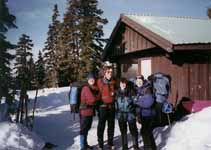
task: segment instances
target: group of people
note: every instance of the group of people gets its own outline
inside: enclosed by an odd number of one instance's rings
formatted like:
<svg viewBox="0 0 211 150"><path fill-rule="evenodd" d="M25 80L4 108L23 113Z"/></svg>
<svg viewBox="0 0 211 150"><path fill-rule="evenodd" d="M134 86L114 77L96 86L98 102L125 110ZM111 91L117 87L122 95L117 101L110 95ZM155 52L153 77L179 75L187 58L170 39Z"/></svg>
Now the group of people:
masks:
<svg viewBox="0 0 211 150"><path fill-rule="evenodd" d="M93 117L97 111L97 114L99 119L97 129L98 150L104 150L104 134L106 123L107 121L107 133L108 139L107 141L108 149L111 150L115 149L113 142L114 138L115 118L117 118L121 134L122 148L124 150L128 150L127 128L129 125L129 130L132 137L133 148L137 150L139 149L138 136L138 130L136 122L141 123L141 130L140 132L143 140L144 146L144 150L156 150L156 145L155 140L152 133L153 129L153 125L154 117L156 114L156 110L154 106L153 108L154 102L153 89L149 81L145 80L143 76L136 76L135 86L131 85L131 82L125 78L121 78L118 83L112 77L113 70L111 66L108 65L103 67L103 76L97 80L94 75L95 74L89 73L87 79L88 84L82 88L80 100L80 142L81 150L90 150L94 148L87 143L87 138L88 132L91 128Z"/></svg>

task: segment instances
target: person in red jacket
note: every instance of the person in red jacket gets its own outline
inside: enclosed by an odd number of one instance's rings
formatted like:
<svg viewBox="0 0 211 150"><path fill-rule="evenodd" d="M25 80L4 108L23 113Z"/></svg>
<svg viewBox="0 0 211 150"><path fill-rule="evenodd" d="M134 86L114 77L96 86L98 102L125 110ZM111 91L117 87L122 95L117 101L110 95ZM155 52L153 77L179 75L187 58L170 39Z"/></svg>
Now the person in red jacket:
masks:
<svg viewBox="0 0 211 150"><path fill-rule="evenodd" d="M107 121L108 129L107 127L108 141L108 149L110 150L114 149L113 139L114 135L115 117L115 109L114 100L115 86L115 82L112 78L112 75L113 71L112 66L104 66L103 71L103 77L99 79L98 78L97 85L98 86L100 93L101 97L100 98L98 113L99 120L97 130L98 144L98 148L99 150L103 150L104 144L104 135L105 125Z"/></svg>
<svg viewBox="0 0 211 150"><path fill-rule="evenodd" d="M90 130L92 123L94 114L95 114L94 106L95 106L97 101L99 98L99 92L97 86L95 86L95 78L93 74L91 73L89 73L87 78L88 80L88 85L84 86L82 89L81 93L80 110L80 142L81 150L89 150L93 149L92 147L88 145L87 140L88 131Z"/></svg>

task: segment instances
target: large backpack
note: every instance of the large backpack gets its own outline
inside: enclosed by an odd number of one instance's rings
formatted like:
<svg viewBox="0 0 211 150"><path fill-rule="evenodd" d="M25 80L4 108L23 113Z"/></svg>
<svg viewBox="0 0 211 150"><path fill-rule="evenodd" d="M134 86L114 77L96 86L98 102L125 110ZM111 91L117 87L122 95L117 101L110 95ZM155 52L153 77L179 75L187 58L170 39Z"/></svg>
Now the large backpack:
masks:
<svg viewBox="0 0 211 150"><path fill-rule="evenodd" d="M80 107L81 98L81 94L82 88L87 84L83 82L75 82L70 85L69 98L70 109L71 113L79 113Z"/></svg>
<svg viewBox="0 0 211 150"><path fill-rule="evenodd" d="M157 103L155 108L157 113L158 125L159 126L167 124L167 121L170 126L171 122L170 114L174 113L173 112L173 106L172 104L167 101L169 100L167 100L171 90L171 79L170 75L169 75L162 73L156 73L152 75L151 74L151 79L153 87L153 94L155 98L156 103ZM167 114L167 119L166 119L165 115L166 116Z"/></svg>
<svg viewBox="0 0 211 150"><path fill-rule="evenodd" d="M171 88L171 80L170 76L163 73L156 73L152 75L151 76L151 77L154 93L155 98L157 102L162 103L160 102L165 102L167 99L169 95Z"/></svg>

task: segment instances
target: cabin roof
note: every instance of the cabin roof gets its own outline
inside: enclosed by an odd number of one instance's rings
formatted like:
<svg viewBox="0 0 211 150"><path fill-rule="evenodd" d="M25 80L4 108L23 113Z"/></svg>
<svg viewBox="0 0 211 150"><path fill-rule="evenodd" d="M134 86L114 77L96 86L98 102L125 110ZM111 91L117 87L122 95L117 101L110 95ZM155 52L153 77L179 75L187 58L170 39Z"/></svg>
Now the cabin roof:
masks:
<svg viewBox="0 0 211 150"><path fill-rule="evenodd" d="M199 19L187 17L164 17L145 15L137 15L121 14L121 15L114 28L108 42L105 46L103 56L103 60L105 60L109 53L115 39L120 30L121 24L126 25L133 29L137 32L145 37L155 44L162 48L168 52L172 52L176 50L211 50L211 19Z"/></svg>
<svg viewBox="0 0 211 150"><path fill-rule="evenodd" d="M211 20L209 19L196 19L188 17L160 17L156 16L138 15L124 15L129 18L153 32L164 38L174 44L182 44L211 43Z"/></svg>

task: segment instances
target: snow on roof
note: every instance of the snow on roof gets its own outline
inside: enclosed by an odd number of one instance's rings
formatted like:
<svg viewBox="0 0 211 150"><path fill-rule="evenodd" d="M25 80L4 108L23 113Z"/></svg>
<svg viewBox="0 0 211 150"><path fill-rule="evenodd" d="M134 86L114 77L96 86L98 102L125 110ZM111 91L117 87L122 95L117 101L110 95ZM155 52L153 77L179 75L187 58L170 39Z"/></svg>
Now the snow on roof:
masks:
<svg viewBox="0 0 211 150"><path fill-rule="evenodd" d="M160 17L156 16L138 15L123 15L129 18L143 26L155 33L166 39L174 44L178 44L203 43L211 43L211 19L196 19L188 17Z"/></svg>

